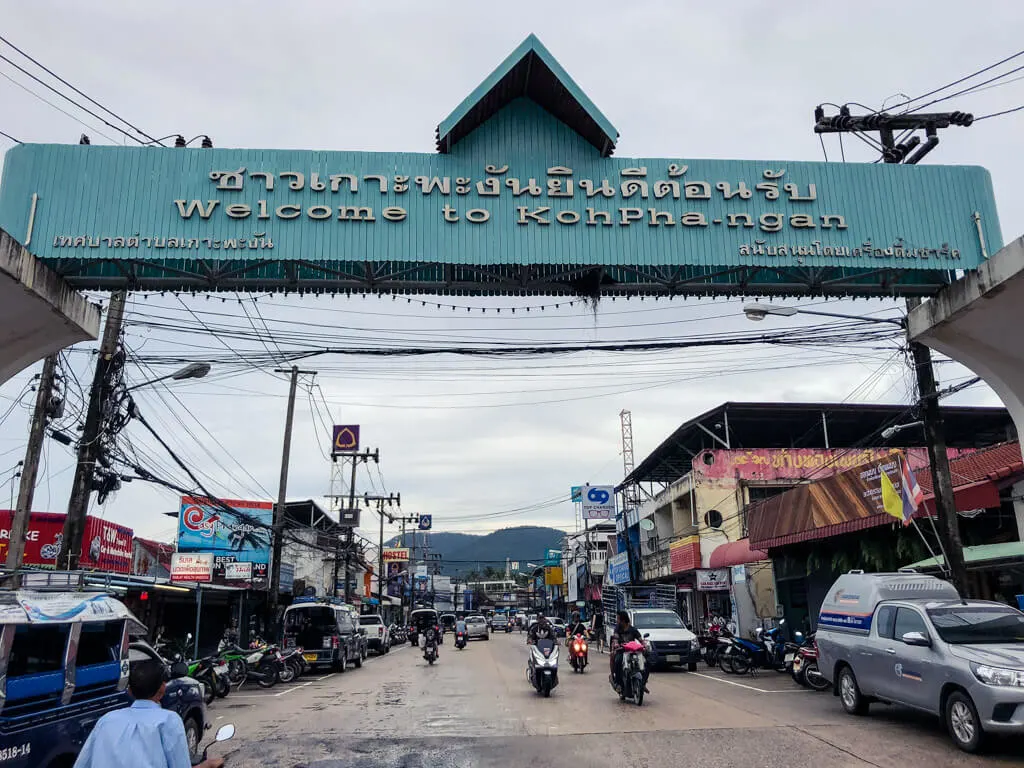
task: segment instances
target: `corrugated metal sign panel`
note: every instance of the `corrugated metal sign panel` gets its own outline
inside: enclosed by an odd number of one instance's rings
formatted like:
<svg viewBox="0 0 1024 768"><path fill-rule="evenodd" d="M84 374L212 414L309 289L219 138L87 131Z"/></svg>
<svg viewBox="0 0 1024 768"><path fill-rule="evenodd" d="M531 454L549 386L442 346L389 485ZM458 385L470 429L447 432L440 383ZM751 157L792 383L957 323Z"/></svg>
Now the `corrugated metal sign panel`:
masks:
<svg viewBox="0 0 1024 768"><path fill-rule="evenodd" d="M38 195L29 250L44 259L221 260L306 260L434 262L464 265L546 264L725 267L734 266L942 269L973 268L982 260L974 213L979 213L990 252L1002 245L989 176L983 168L644 158L603 158L580 137L529 102L519 100L463 140L451 154L136 148L24 144L7 152L0 195L0 226L22 242L28 237L33 195Z"/></svg>

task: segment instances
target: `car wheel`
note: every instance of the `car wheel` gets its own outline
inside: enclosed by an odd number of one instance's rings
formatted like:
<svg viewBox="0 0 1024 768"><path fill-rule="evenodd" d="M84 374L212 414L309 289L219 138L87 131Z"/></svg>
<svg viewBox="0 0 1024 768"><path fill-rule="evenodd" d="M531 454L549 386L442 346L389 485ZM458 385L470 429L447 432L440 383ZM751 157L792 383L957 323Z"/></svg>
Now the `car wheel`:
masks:
<svg viewBox="0 0 1024 768"><path fill-rule="evenodd" d="M687 666L688 671L691 672L696 672L698 668L698 666L697 662L689 662Z"/></svg>
<svg viewBox="0 0 1024 768"><path fill-rule="evenodd" d="M867 714L869 709L869 702L860 691L853 671L850 667L846 666L841 669L838 680L838 686L841 703L845 711L849 714L861 716Z"/></svg>
<svg viewBox="0 0 1024 768"><path fill-rule="evenodd" d="M201 729L198 722L194 716L190 716L185 719L183 723L190 757L194 762L202 757L199 747L201 736Z"/></svg>
<svg viewBox="0 0 1024 768"><path fill-rule="evenodd" d="M342 652L337 662L335 662L334 667L335 671L339 673L345 673L347 666L347 655L343 652Z"/></svg>
<svg viewBox="0 0 1024 768"><path fill-rule="evenodd" d="M364 655L361 653L355 657L353 664L357 669L362 667L363 663Z"/></svg>
<svg viewBox="0 0 1024 768"><path fill-rule="evenodd" d="M965 752L974 753L981 751L984 741L984 733L981 727L977 709L969 696L961 691L954 691L947 699L945 710L945 718L948 732L956 746Z"/></svg>

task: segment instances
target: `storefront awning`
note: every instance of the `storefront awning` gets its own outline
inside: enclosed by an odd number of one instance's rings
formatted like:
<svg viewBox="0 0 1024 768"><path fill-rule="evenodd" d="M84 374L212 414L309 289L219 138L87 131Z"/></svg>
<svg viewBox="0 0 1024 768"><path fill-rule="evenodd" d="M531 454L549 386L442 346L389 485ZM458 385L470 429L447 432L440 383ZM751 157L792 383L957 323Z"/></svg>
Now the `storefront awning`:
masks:
<svg viewBox="0 0 1024 768"><path fill-rule="evenodd" d="M987 569L1004 566L1009 563L1015 563L1024 566L1024 541L1012 542L964 547L963 551L965 562L969 569ZM906 567L922 570L936 570L944 566L945 562L943 555L919 561Z"/></svg>
<svg viewBox="0 0 1024 768"><path fill-rule="evenodd" d="M767 552L750 548L749 539L743 539L735 542L731 542L718 546L711 554L709 560L709 568L714 569L736 565L741 565L768 559Z"/></svg>

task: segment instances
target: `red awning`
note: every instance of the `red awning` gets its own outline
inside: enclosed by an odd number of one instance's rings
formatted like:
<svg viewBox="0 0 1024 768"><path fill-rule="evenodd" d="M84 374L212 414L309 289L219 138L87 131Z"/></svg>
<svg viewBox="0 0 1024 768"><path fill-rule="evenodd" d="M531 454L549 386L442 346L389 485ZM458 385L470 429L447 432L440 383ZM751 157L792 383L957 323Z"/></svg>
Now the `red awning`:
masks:
<svg viewBox="0 0 1024 768"><path fill-rule="evenodd" d="M730 542L719 546L710 554L709 567L713 569L750 563L768 559L767 553L759 550L751 550L748 539L744 539L734 542Z"/></svg>

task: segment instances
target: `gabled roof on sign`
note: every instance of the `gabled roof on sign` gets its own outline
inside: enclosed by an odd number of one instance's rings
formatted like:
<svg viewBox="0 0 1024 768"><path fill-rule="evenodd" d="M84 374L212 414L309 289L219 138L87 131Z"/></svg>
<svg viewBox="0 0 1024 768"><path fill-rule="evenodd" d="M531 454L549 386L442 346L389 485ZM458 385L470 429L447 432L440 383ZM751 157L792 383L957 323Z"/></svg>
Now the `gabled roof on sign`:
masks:
<svg viewBox="0 0 1024 768"><path fill-rule="evenodd" d="M531 34L437 127L437 151L443 154L449 153L455 144L492 117L516 98L528 98L574 130L606 157L612 155L619 134L610 122L590 100L535 35Z"/></svg>

